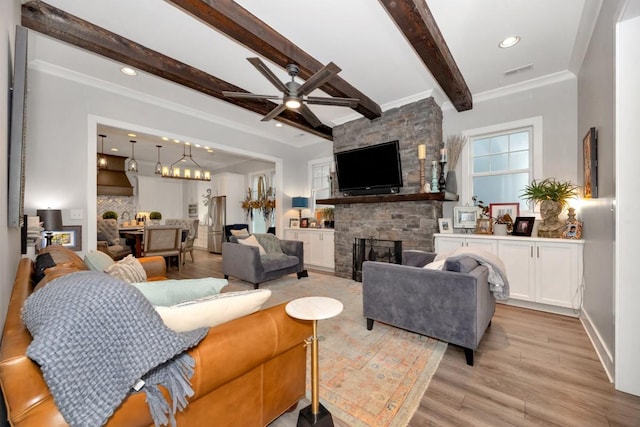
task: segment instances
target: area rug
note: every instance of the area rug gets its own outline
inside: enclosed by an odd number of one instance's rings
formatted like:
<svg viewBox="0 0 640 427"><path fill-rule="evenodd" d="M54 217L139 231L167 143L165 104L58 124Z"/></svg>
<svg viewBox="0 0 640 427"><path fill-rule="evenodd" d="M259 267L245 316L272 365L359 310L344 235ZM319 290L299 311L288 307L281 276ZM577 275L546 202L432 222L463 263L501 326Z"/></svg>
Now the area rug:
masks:
<svg viewBox="0 0 640 427"><path fill-rule="evenodd" d="M308 278L298 280L294 275L266 283L260 286L272 290L272 295L265 307L307 296L324 296L338 299L344 304L344 311L336 317L318 322L318 333L321 338L319 350L320 401L332 414L337 425L360 427L407 426L446 350L447 344L436 340L376 322L371 332L366 329L366 320L363 316L361 283L328 275L310 273ZM294 426L298 415L296 411L275 421L270 427L283 427ZM250 285L232 279L226 290L251 289ZM307 371L307 399L310 399L310 365ZM299 403L299 409L305 406Z"/></svg>

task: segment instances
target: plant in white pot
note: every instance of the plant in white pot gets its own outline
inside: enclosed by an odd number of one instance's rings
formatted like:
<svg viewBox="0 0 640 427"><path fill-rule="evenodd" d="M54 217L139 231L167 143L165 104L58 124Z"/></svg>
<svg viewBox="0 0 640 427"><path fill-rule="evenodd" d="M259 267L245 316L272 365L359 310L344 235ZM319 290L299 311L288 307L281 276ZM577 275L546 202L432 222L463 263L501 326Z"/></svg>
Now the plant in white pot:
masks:
<svg viewBox="0 0 640 427"><path fill-rule="evenodd" d="M159 224L162 217L161 213L156 211L152 211L154 212L150 212L149 217L152 223L157 225Z"/></svg>
<svg viewBox="0 0 640 427"><path fill-rule="evenodd" d="M567 181L558 181L552 178L548 178L541 181L534 180L528 185L524 189L521 195L525 200L535 203L540 203L540 211L543 221L538 230L538 237L542 237L557 238L562 237L562 232L565 225L558 217L570 199L576 196L578 187Z"/></svg>

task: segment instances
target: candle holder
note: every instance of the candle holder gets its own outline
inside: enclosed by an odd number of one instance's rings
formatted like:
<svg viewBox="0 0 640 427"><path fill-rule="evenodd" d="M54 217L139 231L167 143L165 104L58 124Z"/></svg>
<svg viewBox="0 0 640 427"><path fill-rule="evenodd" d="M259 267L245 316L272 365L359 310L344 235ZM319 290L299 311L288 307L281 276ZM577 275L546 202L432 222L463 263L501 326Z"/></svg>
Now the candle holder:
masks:
<svg viewBox="0 0 640 427"><path fill-rule="evenodd" d="M425 159L419 159L420 169L420 188L419 192L421 193L425 193L425 186L426 182L425 177Z"/></svg>
<svg viewBox="0 0 640 427"><path fill-rule="evenodd" d="M432 161L431 188L431 192L434 193L440 192L438 190L438 168L436 160Z"/></svg>
<svg viewBox="0 0 640 427"><path fill-rule="evenodd" d="M440 192L445 192L446 182L444 174L444 168L447 162L445 161L441 161L439 162L440 166L440 172L438 182L438 187Z"/></svg>

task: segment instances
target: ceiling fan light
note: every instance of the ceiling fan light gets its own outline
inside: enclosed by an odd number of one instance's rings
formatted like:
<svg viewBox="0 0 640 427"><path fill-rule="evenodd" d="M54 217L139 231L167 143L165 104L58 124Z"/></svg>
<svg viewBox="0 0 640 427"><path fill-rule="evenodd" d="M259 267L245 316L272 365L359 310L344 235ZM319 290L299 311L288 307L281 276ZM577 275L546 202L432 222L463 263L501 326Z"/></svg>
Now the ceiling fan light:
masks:
<svg viewBox="0 0 640 427"><path fill-rule="evenodd" d="M285 106L290 109L298 109L301 105L301 103L299 99L294 97L288 97L290 98L285 98Z"/></svg>

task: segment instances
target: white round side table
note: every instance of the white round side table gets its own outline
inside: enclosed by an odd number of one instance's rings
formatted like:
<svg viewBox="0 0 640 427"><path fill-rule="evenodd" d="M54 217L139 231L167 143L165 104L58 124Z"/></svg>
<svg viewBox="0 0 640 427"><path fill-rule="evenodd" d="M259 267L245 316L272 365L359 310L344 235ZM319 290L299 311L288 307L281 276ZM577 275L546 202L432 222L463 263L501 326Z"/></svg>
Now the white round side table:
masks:
<svg viewBox="0 0 640 427"><path fill-rule="evenodd" d="M335 299L326 297L306 297L293 300L287 304L285 308L288 315L294 318L312 321L313 335L309 340L312 346L312 370L311 374L312 386L312 404L300 410L297 427L313 426L318 427L333 427L334 425L330 412L323 406L319 403L319 365L318 367L319 354L317 330L317 321L334 317L343 311L343 304L339 301Z"/></svg>

